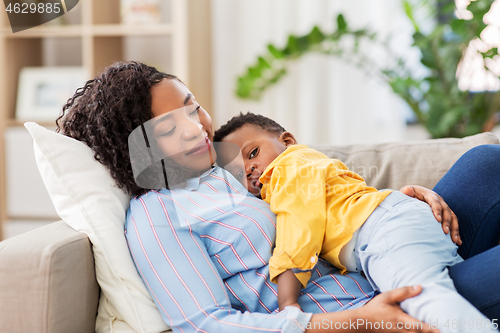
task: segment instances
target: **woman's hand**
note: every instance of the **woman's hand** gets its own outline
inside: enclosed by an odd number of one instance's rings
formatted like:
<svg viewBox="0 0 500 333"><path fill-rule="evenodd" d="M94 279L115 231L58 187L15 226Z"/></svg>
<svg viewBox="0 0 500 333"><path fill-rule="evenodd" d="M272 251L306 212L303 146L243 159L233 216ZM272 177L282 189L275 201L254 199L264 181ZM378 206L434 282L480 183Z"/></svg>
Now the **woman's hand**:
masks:
<svg viewBox="0 0 500 333"><path fill-rule="evenodd" d="M439 330L417 320L406 313L400 308L399 304L406 299L417 295L422 291L422 286L413 286L411 287L404 287L383 293L375 297L364 306L354 310L320 314L314 314L311 319L307 333L326 332L367 332L387 333L391 332L420 333L438 333ZM315 325L319 323L322 325Z"/></svg>
<svg viewBox="0 0 500 333"><path fill-rule="evenodd" d="M386 330L375 329L372 331L381 332L439 332L438 328L433 328L429 325L421 322L402 311L399 304L406 299L418 295L422 290L422 286L412 286L408 287L404 287L383 293L375 297L364 306L357 310L363 310L363 314L359 317L366 318L366 322L376 323L377 322L381 324L383 319ZM392 327L393 329L388 329L388 326ZM371 330L366 330L366 332L371 332ZM393 325L388 325L389 322Z"/></svg>
<svg viewBox="0 0 500 333"><path fill-rule="evenodd" d="M413 197L429 204L437 221L442 223L442 227L445 234L451 233L451 240L458 245L461 245L462 243L459 233L459 229L458 220L456 216L446 203L442 197L435 192L424 187L415 185L408 185L402 187L399 191L409 196Z"/></svg>

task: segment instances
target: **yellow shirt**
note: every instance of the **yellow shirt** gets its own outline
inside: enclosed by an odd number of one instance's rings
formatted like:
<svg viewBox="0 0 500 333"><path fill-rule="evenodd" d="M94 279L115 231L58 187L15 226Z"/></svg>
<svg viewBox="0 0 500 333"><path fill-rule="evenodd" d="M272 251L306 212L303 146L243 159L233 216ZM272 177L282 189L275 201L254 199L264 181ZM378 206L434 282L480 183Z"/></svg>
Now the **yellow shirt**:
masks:
<svg viewBox="0 0 500 333"><path fill-rule="evenodd" d="M379 192L375 188L367 186L362 177L351 171L340 160L330 159L325 155L304 145L294 145L289 147L271 163L260 177L260 181L263 185L261 192L262 199L269 203L272 211L277 214L277 226L276 245L269 263L271 281L276 283L276 277L288 269L292 269L304 288L311 276L311 269L316 265L319 255L338 268L343 274L347 271L338 258L342 247L350 241L354 233L366 220L373 211L392 191Z"/></svg>

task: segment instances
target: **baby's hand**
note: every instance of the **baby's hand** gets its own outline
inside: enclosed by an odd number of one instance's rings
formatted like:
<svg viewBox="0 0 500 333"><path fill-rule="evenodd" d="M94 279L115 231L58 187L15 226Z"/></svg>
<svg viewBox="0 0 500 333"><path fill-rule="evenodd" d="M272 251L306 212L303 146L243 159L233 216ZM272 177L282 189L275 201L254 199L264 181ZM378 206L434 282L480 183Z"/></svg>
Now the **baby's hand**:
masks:
<svg viewBox="0 0 500 333"><path fill-rule="evenodd" d="M435 217L438 222L442 223L442 227L445 234L451 233L451 240L458 245L461 245L462 243L459 233L459 229L458 220L456 216L446 203L443 198L433 191L421 186L413 185L408 185L401 188L400 191L408 196L413 197L429 204Z"/></svg>

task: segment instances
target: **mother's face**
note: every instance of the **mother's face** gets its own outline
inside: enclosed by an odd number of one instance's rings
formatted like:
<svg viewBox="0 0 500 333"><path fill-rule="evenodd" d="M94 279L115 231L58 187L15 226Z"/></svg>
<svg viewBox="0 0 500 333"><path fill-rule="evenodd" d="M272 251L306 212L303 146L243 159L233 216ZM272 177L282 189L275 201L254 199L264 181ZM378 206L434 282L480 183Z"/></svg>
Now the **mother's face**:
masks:
<svg viewBox="0 0 500 333"><path fill-rule="evenodd" d="M196 101L194 96L182 82L174 79L165 79L151 88L153 121L154 135L158 146L165 155L183 167L201 172L208 170L216 159L215 151L212 144L213 140L212 121L209 115Z"/></svg>

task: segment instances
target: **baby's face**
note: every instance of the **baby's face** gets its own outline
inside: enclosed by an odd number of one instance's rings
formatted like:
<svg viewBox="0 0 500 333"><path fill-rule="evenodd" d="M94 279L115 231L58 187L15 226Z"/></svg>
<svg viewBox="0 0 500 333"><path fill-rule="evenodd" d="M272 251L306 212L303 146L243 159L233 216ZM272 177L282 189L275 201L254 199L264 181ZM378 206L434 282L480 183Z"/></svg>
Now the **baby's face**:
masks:
<svg viewBox="0 0 500 333"><path fill-rule="evenodd" d="M233 143L239 146L241 150L244 164L244 169L234 176L242 182L246 177L248 191L260 198L260 191L262 187L259 178L272 161L277 158L280 154L286 150L287 146L280 138L280 136L262 129L255 125L247 124L224 138L221 142L228 142Z"/></svg>

